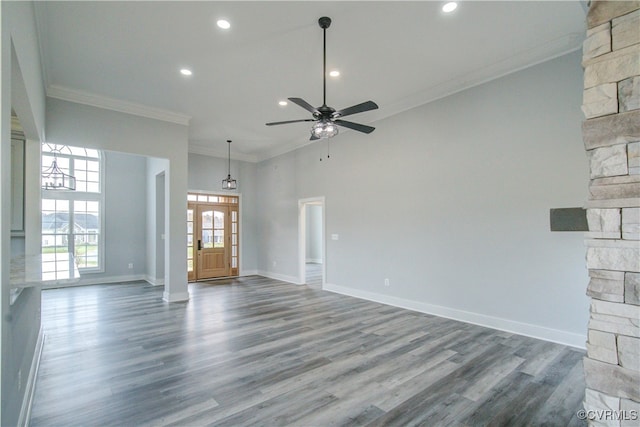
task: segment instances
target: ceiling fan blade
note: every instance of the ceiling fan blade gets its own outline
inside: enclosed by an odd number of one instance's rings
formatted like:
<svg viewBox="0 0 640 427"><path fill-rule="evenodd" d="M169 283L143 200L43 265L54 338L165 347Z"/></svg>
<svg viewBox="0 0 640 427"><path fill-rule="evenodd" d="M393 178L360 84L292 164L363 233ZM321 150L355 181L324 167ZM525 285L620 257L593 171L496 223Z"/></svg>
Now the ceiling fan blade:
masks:
<svg viewBox="0 0 640 427"><path fill-rule="evenodd" d="M317 108L314 107L304 100L300 98L288 98L290 101L294 103L308 111L312 113L316 113L318 112Z"/></svg>
<svg viewBox="0 0 640 427"><path fill-rule="evenodd" d="M378 109L378 105L372 101L368 101L337 111L332 115L335 117L343 117L354 114L368 111Z"/></svg>
<svg viewBox="0 0 640 427"><path fill-rule="evenodd" d="M342 120L338 119L337 119L333 121L335 124L361 132L369 134L375 130L375 128L370 126L356 123Z"/></svg>
<svg viewBox="0 0 640 427"><path fill-rule="evenodd" d="M308 122L317 121L314 119L299 119L297 120L292 120L286 121L274 122L266 123L267 126L279 125L284 124L294 123L301 122Z"/></svg>

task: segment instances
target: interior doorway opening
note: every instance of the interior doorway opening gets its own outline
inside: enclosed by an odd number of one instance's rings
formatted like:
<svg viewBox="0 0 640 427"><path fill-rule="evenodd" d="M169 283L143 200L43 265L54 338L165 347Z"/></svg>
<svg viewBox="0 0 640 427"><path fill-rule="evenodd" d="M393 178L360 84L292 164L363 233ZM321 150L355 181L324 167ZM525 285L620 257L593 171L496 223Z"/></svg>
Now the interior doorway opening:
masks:
<svg viewBox="0 0 640 427"><path fill-rule="evenodd" d="M156 175L156 184L155 188L156 192L156 197L155 201L156 205L155 209L156 221L156 229L155 250L156 254L155 259L155 285L164 285L165 269L165 246L166 242L165 237L165 172Z"/></svg>
<svg viewBox="0 0 640 427"><path fill-rule="evenodd" d="M299 283L319 288L324 287L326 274L325 209L324 197L315 197L299 200Z"/></svg>

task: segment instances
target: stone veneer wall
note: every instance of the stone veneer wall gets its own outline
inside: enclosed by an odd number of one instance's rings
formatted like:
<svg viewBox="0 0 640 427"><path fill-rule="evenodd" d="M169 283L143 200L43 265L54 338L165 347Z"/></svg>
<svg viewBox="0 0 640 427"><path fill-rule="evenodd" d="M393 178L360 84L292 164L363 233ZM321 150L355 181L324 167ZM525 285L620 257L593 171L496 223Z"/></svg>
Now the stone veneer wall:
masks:
<svg viewBox="0 0 640 427"><path fill-rule="evenodd" d="M584 87L583 110L587 120L583 123L583 139L590 163L590 197L586 204L589 230L586 236L587 262L590 278L587 294L592 298L588 331L587 356L584 360L586 388L584 404L592 426L615 426L638 425L638 419L630 419L640 414L640 1L593 1L587 16L587 37L583 46Z"/></svg>

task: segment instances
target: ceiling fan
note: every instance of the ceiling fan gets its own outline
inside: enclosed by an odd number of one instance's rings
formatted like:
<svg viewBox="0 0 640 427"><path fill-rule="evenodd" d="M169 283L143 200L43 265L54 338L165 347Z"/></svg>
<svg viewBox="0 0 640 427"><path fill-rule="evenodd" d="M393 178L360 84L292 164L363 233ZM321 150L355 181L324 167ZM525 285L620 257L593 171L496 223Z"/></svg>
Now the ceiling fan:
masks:
<svg viewBox="0 0 640 427"><path fill-rule="evenodd" d="M303 108L311 113L314 118L265 123L269 126L301 122L315 122L311 130L311 135L310 140L315 140L323 138L330 138L338 134L338 126L340 126L368 134L374 131L374 127L343 120L340 118L354 114L377 109L378 105L372 101L367 101L341 110L337 110L326 105L326 29L331 25L331 19L328 17L321 17L318 21L319 25L323 30L323 104L319 107L314 107L304 100L300 98L287 98L292 102Z"/></svg>

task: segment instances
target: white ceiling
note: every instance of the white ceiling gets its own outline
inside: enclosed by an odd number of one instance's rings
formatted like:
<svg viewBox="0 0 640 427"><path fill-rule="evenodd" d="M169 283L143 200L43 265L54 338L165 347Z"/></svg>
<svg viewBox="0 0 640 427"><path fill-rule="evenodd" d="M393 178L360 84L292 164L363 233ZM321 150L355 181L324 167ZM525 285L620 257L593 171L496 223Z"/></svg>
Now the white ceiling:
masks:
<svg viewBox="0 0 640 427"><path fill-rule="evenodd" d="M277 101L298 96L319 107L322 102L322 32L316 21L323 15L334 20L327 32L327 67L340 69L341 76L327 82L327 104L339 109L371 99L380 106L379 110L352 116L348 120L376 126L375 121L444 96L580 48L585 29L585 11L583 2L463 1L454 13L447 15L440 11L443 1L383 2L346 1L170 2L62 2L48 1L35 4L48 95L178 121L189 120L190 151L226 156L226 139L232 139L233 158L256 161L309 143L309 122L267 128L265 122L309 118L308 112L293 104L281 108ZM231 21L231 29L223 31L214 24L220 17ZM184 77L178 72L183 66L193 70L192 77Z"/></svg>

